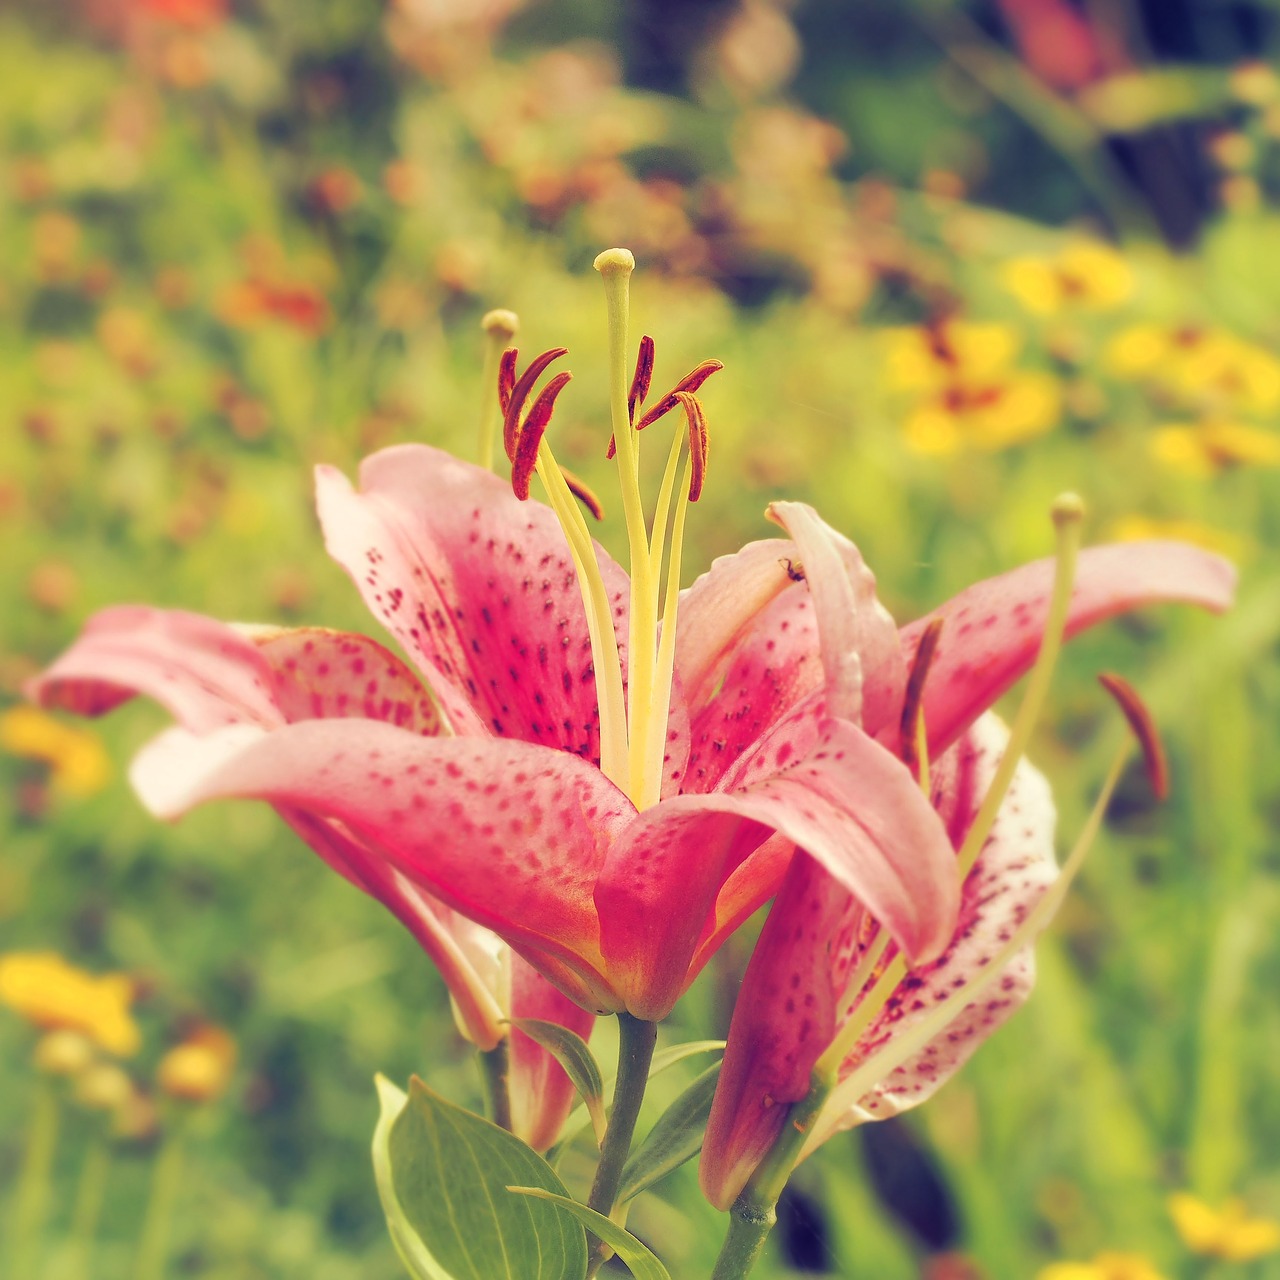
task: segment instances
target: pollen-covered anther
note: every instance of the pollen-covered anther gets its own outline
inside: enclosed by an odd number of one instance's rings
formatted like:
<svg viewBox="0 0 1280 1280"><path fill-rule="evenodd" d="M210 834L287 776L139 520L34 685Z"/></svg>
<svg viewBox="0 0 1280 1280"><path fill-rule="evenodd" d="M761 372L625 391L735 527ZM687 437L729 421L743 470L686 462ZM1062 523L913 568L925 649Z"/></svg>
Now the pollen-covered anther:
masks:
<svg viewBox="0 0 1280 1280"><path fill-rule="evenodd" d="M708 453L708 432L705 412L696 396L689 392L679 391L674 393L677 402L685 411L689 429L690 473L689 500L694 503L699 499L705 478Z"/></svg>
<svg viewBox="0 0 1280 1280"><path fill-rule="evenodd" d="M518 355L518 349L513 347L505 349L500 359L498 374L498 393L500 409L505 418L510 402L516 379L516 370Z"/></svg>
<svg viewBox="0 0 1280 1280"><path fill-rule="evenodd" d="M1101 673L1098 677L1099 682L1119 706L1142 749L1146 774L1155 797L1162 801L1167 798L1169 791L1169 774L1166 755L1153 717L1132 685L1114 673Z"/></svg>
<svg viewBox="0 0 1280 1280"><path fill-rule="evenodd" d="M637 409L642 407L650 389L655 353L655 344L651 335L643 335L640 341L635 369L628 395L628 413L629 421L634 424ZM616 438L611 433L608 445L606 457L611 460L616 454Z"/></svg>
<svg viewBox="0 0 1280 1280"><path fill-rule="evenodd" d="M567 348L554 348L535 357L523 374L513 382L502 406L504 417L503 433L504 447L509 459L514 465L521 431L521 415L525 402L537 381L549 364L567 353ZM503 354L499 375L499 395L501 404L506 379L515 373L517 350L513 348Z"/></svg>
<svg viewBox="0 0 1280 1280"><path fill-rule="evenodd" d="M675 387L652 406L635 424L635 429L639 431L654 423L677 406L681 394L695 394L711 375L723 368L722 362L712 359L701 363L677 383Z"/></svg>
<svg viewBox="0 0 1280 1280"><path fill-rule="evenodd" d="M579 477L567 468L561 466L560 471L570 491L598 522L604 519L604 511L603 504L593 490Z"/></svg>
<svg viewBox="0 0 1280 1280"><path fill-rule="evenodd" d="M936 618L925 628L915 653L906 686L899 725L900 741L900 756L910 771L918 776L920 761L919 738L919 720L928 673L935 655L944 619Z"/></svg>
<svg viewBox="0 0 1280 1280"><path fill-rule="evenodd" d="M565 370L552 378L539 394L516 433L515 452L512 461L512 484L515 495L522 501L529 499L530 481L535 468L542 438L551 419L556 398L572 378L572 374Z"/></svg>

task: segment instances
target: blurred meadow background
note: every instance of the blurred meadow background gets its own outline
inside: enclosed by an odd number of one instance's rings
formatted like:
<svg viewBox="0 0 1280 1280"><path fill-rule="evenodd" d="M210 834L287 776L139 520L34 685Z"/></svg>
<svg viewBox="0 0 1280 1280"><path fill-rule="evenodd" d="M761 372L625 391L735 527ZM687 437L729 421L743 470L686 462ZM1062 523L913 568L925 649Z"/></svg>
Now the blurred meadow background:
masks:
<svg viewBox="0 0 1280 1280"><path fill-rule="evenodd" d="M1280 5L1270 0L198 0L8 0L0 24L0 955L52 951L93 975L124 975L141 1044L117 1037L128 1088L68 1091L32 1061L38 1033L0 990L0 1242L12 1220L33 1129L60 1115L40 1262L13 1280L88 1280L81 1243L101 1199L94 1278L389 1280L398 1274L369 1172L374 1072L422 1074L455 1100L476 1104L479 1083L437 977L389 915L336 878L261 805L216 806L168 829L143 814L124 777L130 753L166 721L148 704L86 726L35 713L19 689L104 604L147 601L239 620L377 628L320 544L309 471L400 441L429 441L473 458L482 400L480 316L498 305L520 313L522 349L568 345L576 378L555 419L557 453L608 497L604 308L592 256L613 243L634 249L633 331L654 333L663 385L708 356L726 365L706 389L713 455L706 497L691 511L687 572L757 536L770 498L806 499L861 546L894 616L909 620L970 582L1049 552L1051 497L1073 487L1089 501L1089 539L1180 536L1226 551L1241 567L1240 606L1224 620L1162 610L1102 628L1068 651L1033 756L1054 782L1066 846L1096 793L1118 726L1091 673L1117 669L1147 696L1167 736L1175 789L1163 808L1132 778L1040 956L1038 994L935 1101L908 1117L832 1141L795 1179L762 1276L1025 1280L1067 1260L1062 1280L1280 1278L1280 1005L1280 751L1280 558ZM708 1274L725 1227L684 1168L641 1202L630 1221L682 1278ZM739 937L700 981L663 1036L721 1034L749 941ZM180 1046L213 1048L197 1089L173 1063ZM618 520L601 537L621 553Z"/></svg>

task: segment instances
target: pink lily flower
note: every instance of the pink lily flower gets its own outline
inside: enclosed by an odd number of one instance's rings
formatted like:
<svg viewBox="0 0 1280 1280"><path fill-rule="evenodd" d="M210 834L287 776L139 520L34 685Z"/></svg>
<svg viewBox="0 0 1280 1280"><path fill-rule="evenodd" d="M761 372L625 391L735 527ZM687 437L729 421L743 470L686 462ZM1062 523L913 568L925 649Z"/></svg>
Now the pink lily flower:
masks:
<svg viewBox="0 0 1280 1280"><path fill-rule="evenodd" d="M897 759L851 722L813 712L806 670L818 665L807 603L788 595L787 542L756 544L717 566L684 594L658 800L641 809L600 767L601 733L589 628L561 530L548 508L519 501L498 477L425 446L401 446L365 460L359 492L330 467L317 471L318 504L328 546L413 661L417 672L368 638L313 631L247 636L203 618L130 609L103 613L30 690L43 703L94 715L139 689L163 701L181 723L144 749L132 770L134 784L151 811L168 818L217 795L268 799L326 860L430 939L452 989L469 999L473 987L457 978L461 916L495 933L583 1007L657 1020L665 1014L724 937L773 893L795 846L803 847L876 914L910 955L928 957L951 936L957 897L945 829ZM626 575L596 546L595 554L619 632L627 624ZM873 592L872 578L852 549L832 568L842 597ZM897 648L888 618L869 623L872 648ZM452 930L447 948L427 920L423 899Z"/></svg>
<svg viewBox="0 0 1280 1280"><path fill-rule="evenodd" d="M838 1083L805 1140L804 1156L836 1132L912 1108L933 1094L1028 996L1035 976L1030 944L1008 959L992 983L985 973L1059 876L1053 846L1055 812L1046 780L1022 758L964 885L957 924L942 955L911 968L887 990L879 979L895 956L864 906L805 855L793 859L743 979L701 1157L700 1180L710 1202L723 1210L732 1204L781 1132L791 1105L808 1096L814 1068L839 1040ZM899 633L902 655L913 657L933 623L944 619L919 705L928 740L930 802L960 853L1009 742L1009 733L988 708L1033 664L1044 634L1055 565L1046 559L976 585ZM1220 612L1233 601L1235 574L1228 562L1191 546L1166 542L1134 542L1081 552L1065 623L1065 636L1145 603L1180 600ZM879 697L864 689L864 728L904 751L901 696ZM985 988L970 1000L965 990L981 980Z"/></svg>

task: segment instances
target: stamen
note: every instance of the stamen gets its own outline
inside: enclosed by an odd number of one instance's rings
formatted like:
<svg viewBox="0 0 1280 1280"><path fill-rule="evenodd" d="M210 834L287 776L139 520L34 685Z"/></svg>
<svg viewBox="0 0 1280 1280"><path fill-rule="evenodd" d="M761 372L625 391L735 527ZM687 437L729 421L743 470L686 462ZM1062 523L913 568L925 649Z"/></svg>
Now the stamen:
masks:
<svg viewBox="0 0 1280 1280"><path fill-rule="evenodd" d="M510 403L513 389L515 384L518 353L518 348L508 348L502 354L500 361L498 373L498 386L499 406L504 418Z"/></svg>
<svg viewBox="0 0 1280 1280"><path fill-rule="evenodd" d="M957 856L958 867L962 882L974 865L991 830L1015 772L1044 706L1053 670L1061 648L1073 590L1084 510L1083 501L1076 494L1064 494L1055 500L1051 511L1057 535L1056 566L1051 599L1040 648L1028 679L1025 693L1011 727L1008 742L986 796Z"/></svg>
<svg viewBox="0 0 1280 1280"><path fill-rule="evenodd" d="M1160 801L1167 799L1169 792L1169 774L1166 755L1154 719L1133 686L1115 673L1101 673L1098 677L1099 682L1118 704L1143 752L1145 770L1154 795Z"/></svg>
<svg viewBox="0 0 1280 1280"><path fill-rule="evenodd" d="M567 468L561 467L561 473L570 491L586 508L597 521L603 521L605 512L601 501L591 488L579 477Z"/></svg>
<svg viewBox="0 0 1280 1280"><path fill-rule="evenodd" d="M700 497L704 481L708 454L708 435L705 414L698 399L693 394L682 391L675 393L677 401L684 409L688 425L690 453L689 457L690 469L688 496L690 502L696 502Z"/></svg>
<svg viewBox="0 0 1280 1280"><path fill-rule="evenodd" d="M505 404L502 399L501 358L518 328L518 319L514 312L499 309L490 311L481 319L481 326L487 338L482 379L484 394L479 421L478 455L481 466L489 470L493 463L493 444L496 422L490 391L496 374L499 378L499 412L505 412Z"/></svg>
<svg viewBox="0 0 1280 1280"><path fill-rule="evenodd" d="M548 365L568 352L566 348L554 348L537 356L514 384L504 410L504 444L508 457L514 462L517 450L520 427L520 417L525 401L536 382ZM513 367L515 357L511 356Z"/></svg>
<svg viewBox="0 0 1280 1280"><path fill-rule="evenodd" d="M927 737L921 742L924 722L923 709L924 688L945 619L937 618L931 622L922 635L915 654L907 682L900 722L900 755L909 770L923 782L922 762L926 773L928 768L927 751Z"/></svg>
<svg viewBox="0 0 1280 1280"><path fill-rule="evenodd" d="M636 365L628 397L628 419L634 424L636 409L642 406L650 387L654 362L655 344L651 336L643 335L640 342ZM607 449L606 458L611 460L616 454L616 439L611 432Z"/></svg>
<svg viewBox="0 0 1280 1280"><path fill-rule="evenodd" d="M635 423L635 430L639 431L652 424L676 407L682 393L692 394L697 392L705 381L713 374L723 368L722 362L713 359L704 361L678 382L674 388L663 397Z"/></svg>
<svg viewBox="0 0 1280 1280"><path fill-rule="evenodd" d="M641 336L635 370L628 398L629 415L633 423L637 408L641 408L650 388L654 363L655 347L653 338L648 334Z"/></svg>
<svg viewBox="0 0 1280 1280"><path fill-rule="evenodd" d="M516 497L522 501L529 498L529 485L537 460L542 439L553 412L556 398L572 378L572 374L566 371L556 375L541 391L517 432L515 456L512 460L512 484Z"/></svg>

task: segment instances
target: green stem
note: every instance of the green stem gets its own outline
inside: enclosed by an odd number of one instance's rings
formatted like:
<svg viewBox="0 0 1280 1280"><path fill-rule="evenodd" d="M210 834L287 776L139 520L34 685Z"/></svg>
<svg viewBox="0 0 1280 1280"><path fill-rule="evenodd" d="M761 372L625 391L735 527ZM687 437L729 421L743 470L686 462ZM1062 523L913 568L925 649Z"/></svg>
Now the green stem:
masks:
<svg viewBox="0 0 1280 1280"><path fill-rule="evenodd" d="M504 1038L494 1049L477 1051L489 1118L501 1128L512 1131L512 1119L509 1086L509 1038Z"/></svg>
<svg viewBox="0 0 1280 1280"><path fill-rule="evenodd" d="M646 1087L657 1036L657 1023L640 1020L624 1012L619 1014L619 1063L612 1110L593 1184L587 1202L589 1207L606 1216L612 1212L623 1170L629 1152ZM593 1276L606 1259L606 1248L597 1239L593 1243L588 1276Z"/></svg>
<svg viewBox="0 0 1280 1280"><path fill-rule="evenodd" d="M181 1181L183 1158L183 1118L176 1118L165 1137L153 1168L150 1194L139 1239L135 1280L164 1280L168 1251L171 1224Z"/></svg>
<svg viewBox="0 0 1280 1280"><path fill-rule="evenodd" d="M12 1221L9 1254L10 1270L6 1273L15 1277L35 1275L36 1257L51 1195L51 1176L60 1120L60 1101L55 1080L42 1077L37 1086L24 1157L18 1181Z"/></svg>
<svg viewBox="0 0 1280 1280"><path fill-rule="evenodd" d="M73 1211L70 1251L70 1262L65 1274L68 1280L90 1280L93 1250L109 1177L112 1150L105 1124L93 1136L84 1158Z"/></svg>
<svg viewBox="0 0 1280 1280"><path fill-rule="evenodd" d="M802 1152L806 1140L831 1090L833 1081L815 1071L807 1096L791 1107L778 1137L731 1208L730 1228L711 1280L740 1280L748 1275L762 1254L766 1240L776 1221L776 1204Z"/></svg>

